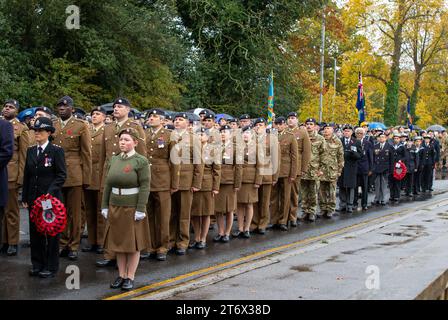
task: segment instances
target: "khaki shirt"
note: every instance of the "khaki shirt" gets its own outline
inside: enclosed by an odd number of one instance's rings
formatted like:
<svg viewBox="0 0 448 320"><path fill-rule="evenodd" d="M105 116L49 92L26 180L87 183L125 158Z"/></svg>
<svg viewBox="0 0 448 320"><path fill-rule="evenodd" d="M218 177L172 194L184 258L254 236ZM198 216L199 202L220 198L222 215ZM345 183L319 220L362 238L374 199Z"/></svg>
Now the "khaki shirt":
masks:
<svg viewBox="0 0 448 320"><path fill-rule="evenodd" d="M7 166L8 176L8 188L12 189L17 187L23 184L23 176L26 157L27 150L30 145L29 136L29 131L26 125L21 123L16 118L10 121L13 127L14 131L14 138L13 155Z"/></svg>

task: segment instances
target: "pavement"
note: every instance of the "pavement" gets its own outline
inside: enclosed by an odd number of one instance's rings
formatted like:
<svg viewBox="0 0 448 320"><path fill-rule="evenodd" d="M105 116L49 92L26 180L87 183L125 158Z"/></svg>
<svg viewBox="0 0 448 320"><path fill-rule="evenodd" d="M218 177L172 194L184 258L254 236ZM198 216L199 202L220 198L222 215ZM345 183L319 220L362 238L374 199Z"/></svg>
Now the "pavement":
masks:
<svg viewBox="0 0 448 320"><path fill-rule="evenodd" d="M260 291L270 291L270 299L286 298L297 299L301 296L305 299L319 299L325 296L313 296L309 293L325 291L325 282L331 283L331 277L326 277L322 270L322 282L313 284L304 280L310 278L320 278L319 267L329 266L329 274L340 272L335 268L344 264L340 260L361 263L350 259L357 258L359 253L342 255L342 251L353 250L362 243L349 244L351 249L340 248L338 254L332 252L314 251L317 256L299 254L295 255L296 250L307 248L321 242L334 235L347 232L371 224L376 225L384 219L391 220L391 215L408 214L417 207L428 206L435 202L445 199L448 186L448 180L435 180L433 197L422 198L423 201L404 201L397 206L374 207L365 212L358 212L337 216L330 220L319 219L313 223L303 223L297 228L292 228L287 232L272 229L264 235L254 235L249 239L234 239L228 244L213 243L211 239L216 235L216 229L209 232L206 250L189 250L186 256L168 255L167 261L161 262L155 260L141 261L135 281L136 290L125 294L109 288L109 284L117 275L115 268L95 268L95 262L101 255L80 252L78 261L74 262L61 258L60 271L56 278L48 279L31 278L27 275L30 265L29 250L26 246L28 235L27 231L28 225L27 213L22 211L21 245L18 257L0 256L0 299L59 299L63 300L80 299L151 299L155 297L159 299L173 298L178 299L227 299L263 299L268 298ZM276 287L278 279L268 280L269 287L257 285L255 294L249 294L257 280L241 279L233 292L227 287L217 292L210 291L206 293L200 290L209 290L220 287L216 284L208 285L210 278L215 277L215 282L224 285L233 278L242 276L257 275L263 278L274 277L274 273L278 277L286 277L282 280L291 287L301 288L300 294L291 289L291 294L286 295L282 286ZM349 277L346 273L341 274L342 279L366 279L365 267L363 263L359 270L352 270ZM72 267L78 268L80 274L79 289L70 289ZM384 245L376 249L358 251L382 256L384 252L395 247L392 245ZM424 232L431 234L437 230L429 228L426 222ZM282 254L291 255L287 260L278 260ZM376 264L381 270L386 270L387 265L379 265L378 258ZM352 295L358 292L353 284ZM382 235L381 237L391 238L396 241L395 237ZM288 261L292 262L291 266L282 265ZM445 220L428 218L427 220L443 221ZM242 284L251 284L246 290ZM223 290L230 294L222 297ZM295 265L298 271L290 270ZM88 244L84 238L82 245ZM379 243L386 242L378 238ZM201 280L204 286L198 285ZM415 237L415 231L410 238ZM278 274L282 269L283 275ZM229 275L225 272L234 272ZM189 294L193 296L182 296Z"/></svg>

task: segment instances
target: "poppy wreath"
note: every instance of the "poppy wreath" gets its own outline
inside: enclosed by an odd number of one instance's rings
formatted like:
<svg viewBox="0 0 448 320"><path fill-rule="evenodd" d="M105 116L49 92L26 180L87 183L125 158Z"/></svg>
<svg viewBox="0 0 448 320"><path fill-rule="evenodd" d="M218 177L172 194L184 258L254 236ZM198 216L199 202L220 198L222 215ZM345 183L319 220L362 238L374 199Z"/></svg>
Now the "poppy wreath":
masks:
<svg viewBox="0 0 448 320"><path fill-rule="evenodd" d="M396 180L400 181L405 178L407 171L407 167L401 160L397 162L394 168L393 176Z"/></svg>
<svg viewBox="0 0 448 320"><path fill-rule="evenodd" d="M65 229L67 221L66 209L63 203L58 199L48 194L47 195L43 195L36 199L34 202L33 208L30 214L30 220L35 224L36 228L39 233L53 237L60 233ZM50 210L44 211L42 205L42 201L47 201L45 200L50 200L52 205L52 209Z"/></svg>

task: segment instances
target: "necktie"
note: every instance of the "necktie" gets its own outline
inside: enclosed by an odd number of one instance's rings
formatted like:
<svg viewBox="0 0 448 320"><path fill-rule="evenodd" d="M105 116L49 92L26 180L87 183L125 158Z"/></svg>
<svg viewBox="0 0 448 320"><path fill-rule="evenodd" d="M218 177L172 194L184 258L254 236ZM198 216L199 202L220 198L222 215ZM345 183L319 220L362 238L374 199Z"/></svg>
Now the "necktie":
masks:
<svg viewBox="0 0 448 320"><path fill-rule="evenodd" d="M38 149L38 157L42 154L43 150L42 147L39 146Z"/></svg>

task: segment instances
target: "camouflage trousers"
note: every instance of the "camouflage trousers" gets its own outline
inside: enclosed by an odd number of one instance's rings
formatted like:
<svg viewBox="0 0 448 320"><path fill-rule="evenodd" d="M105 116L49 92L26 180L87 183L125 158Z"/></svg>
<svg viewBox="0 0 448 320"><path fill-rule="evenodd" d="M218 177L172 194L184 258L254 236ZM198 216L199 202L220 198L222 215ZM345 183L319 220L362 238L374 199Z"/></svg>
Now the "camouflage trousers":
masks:
<svg viewBox="0 0 448 320"><path fill-rule="evenodd" d="M308 180L302 179L300 189L302 199L302 203L301 203L304 216L315 217L316 213L317 205L317 187L318 180Z"/></svg>
<svg viewBox="0 0 448 320"><path fill-rule="evenodd" d="M320 181L319 196L319 206L323 214L325 214L325 213L330 215L335 211L336 207L336 191L337 181Z"/></svg>

